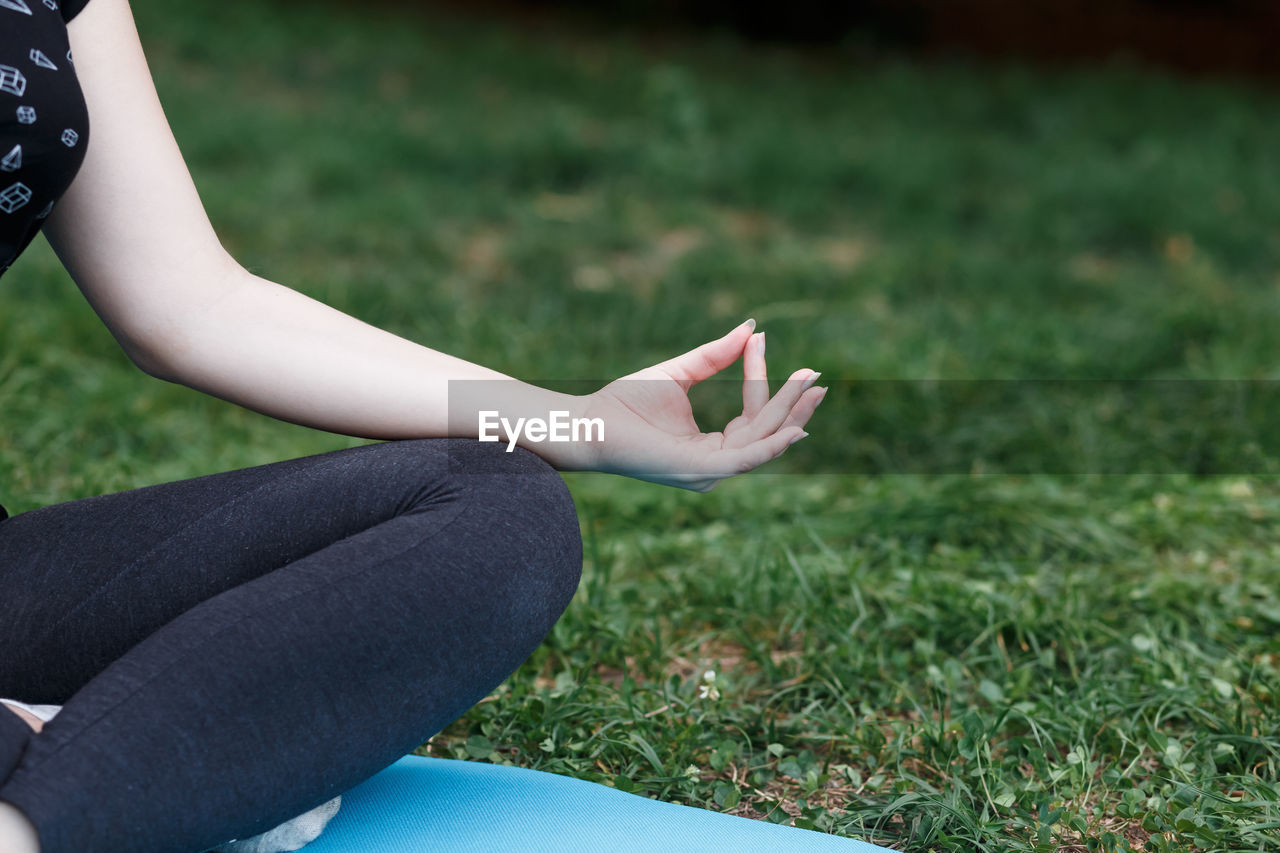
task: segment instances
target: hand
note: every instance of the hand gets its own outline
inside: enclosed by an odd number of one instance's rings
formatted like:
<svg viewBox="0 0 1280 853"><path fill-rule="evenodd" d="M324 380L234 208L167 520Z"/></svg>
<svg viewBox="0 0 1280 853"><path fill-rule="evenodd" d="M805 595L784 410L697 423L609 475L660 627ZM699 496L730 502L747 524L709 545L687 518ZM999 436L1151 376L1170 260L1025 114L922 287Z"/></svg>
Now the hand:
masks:
<svg viewBox="0 0 1280 853"><path fill-rule="evenodd" d="M754 334L754 321L747 321L723 337L674 358L615 381L584 399L584 415L604 422L604 440L595 445L584 444L579 447L591 454L583 466L706 493L722 479L749 471L781 455L792 444L807 435L803 428L825 395L827 389L813 386L820 374L808 369L797 370L771 398L766 373L764 333ZM743 410L719 432L702 432L696 424L688 396L689 388L734 364L741 357L744 363Z"/></svg>

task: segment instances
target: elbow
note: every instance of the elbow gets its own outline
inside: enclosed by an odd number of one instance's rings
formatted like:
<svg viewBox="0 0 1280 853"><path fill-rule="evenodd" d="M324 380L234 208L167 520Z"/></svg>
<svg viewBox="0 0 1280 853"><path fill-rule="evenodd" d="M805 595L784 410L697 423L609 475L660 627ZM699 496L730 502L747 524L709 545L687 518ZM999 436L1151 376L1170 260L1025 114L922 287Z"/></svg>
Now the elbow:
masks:
<svg viewBox="0 0 1280 853"><path fill-rule="evenodd" d="M131 361L137 368L150 377L169 382L181 382L178 375L165 360L152 353L141 351L125 350Z"/></svg>
<svg viewBox="0 0 1280 853"><path fill-rule="evenodd" d="M180 360L176 358L174 341L178 336L173 333L162 333L157 331L116 334L117 341L128 358L137 368L147 375L160 380L178 383L182 383Z"/></svg>
<svg viewBox="0 0 1280 853"><path fill-rule="evenodd" d="M213 342L229 339L227 332L238 309L236 298L251 277L236 266L239 275L224 274L206 277L198 287L188 291L185 298L172 298L160 304L153 302L144 307L135 305L128 321L110 325L121 348L136 367L149 376L174 383L190 385L195 377L207 372L209 363L218 359L222 348Z"/></svg>

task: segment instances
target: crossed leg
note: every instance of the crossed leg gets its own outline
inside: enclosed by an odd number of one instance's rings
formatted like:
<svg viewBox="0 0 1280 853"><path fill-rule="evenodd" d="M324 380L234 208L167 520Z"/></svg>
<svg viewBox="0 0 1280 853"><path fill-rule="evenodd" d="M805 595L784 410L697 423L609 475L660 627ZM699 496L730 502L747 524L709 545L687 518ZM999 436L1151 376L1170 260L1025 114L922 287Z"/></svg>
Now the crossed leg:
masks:
<svg viewBox="0 0 1280 853"><path fill-rule="evenodd" d="M0 631L0 695L66 706L38 735L28 732L7 778L0 775L0 800L16 806L36 828L44 851L201 851L234 837L252 836L337 795L409 752L493 689L535 648L567 605L580 575L581 547L572 501L557 474L532 454L459 439L381 444L44 508L0 522L0 599L6 612ZM0 721L0 741L19 737Z"/></svg>

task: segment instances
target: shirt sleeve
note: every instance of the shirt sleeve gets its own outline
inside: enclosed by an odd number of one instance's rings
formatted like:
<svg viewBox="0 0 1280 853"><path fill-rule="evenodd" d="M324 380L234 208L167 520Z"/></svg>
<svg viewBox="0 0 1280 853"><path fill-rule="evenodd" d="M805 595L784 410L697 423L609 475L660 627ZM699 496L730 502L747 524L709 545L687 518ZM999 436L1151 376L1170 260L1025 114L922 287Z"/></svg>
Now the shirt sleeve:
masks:
<svg viewBox="0 0 1280 853"><path fill-rule="evenodd" d="M60 9L63 20L68 23L80 13L88 4L91 0L61 0L60 5Z"/></svg>

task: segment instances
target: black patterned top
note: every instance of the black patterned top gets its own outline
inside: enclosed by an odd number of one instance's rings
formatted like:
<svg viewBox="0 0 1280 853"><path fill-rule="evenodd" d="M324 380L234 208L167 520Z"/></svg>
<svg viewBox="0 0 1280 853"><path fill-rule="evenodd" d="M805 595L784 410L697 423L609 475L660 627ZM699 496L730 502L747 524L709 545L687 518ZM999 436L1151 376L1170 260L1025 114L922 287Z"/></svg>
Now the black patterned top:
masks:
<svg viewBox="0 0 1280 853"><path fill-rule="evenodd" d="M82 163L89 130L87 110L75 75L65 26L90 0L0 0L0 275L36 236L59 197L65 192Z"/></svg>
<svg viewBox="0 0 1280 853"><path fill-rule="evenodd" d="M0 276L33 239L56 202L72 181L83 160L89 127L86 107L72 65L65 27L90 1L86 0L0 0ZM8 516L0 505L0 521Z"/></svg>

